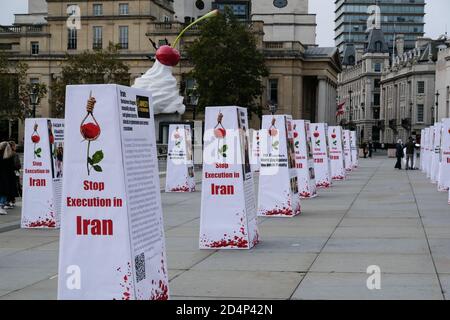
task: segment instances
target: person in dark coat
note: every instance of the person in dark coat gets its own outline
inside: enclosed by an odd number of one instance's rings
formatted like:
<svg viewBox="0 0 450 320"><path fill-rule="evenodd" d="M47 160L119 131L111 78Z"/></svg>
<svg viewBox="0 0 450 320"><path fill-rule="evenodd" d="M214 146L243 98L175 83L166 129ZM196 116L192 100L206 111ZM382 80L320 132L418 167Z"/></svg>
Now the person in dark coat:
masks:
<svg viewBox="0 0 450 320"><path fill-rule="evenodd" d="M395 165L395 168L401 170L402 168L401 162L403 157L404 157L404 153L403 149L404 149L403 145L402 140L399 139L396 145L396 155L397 161Z"/></svg>
<svg viewBox="0 0 450 320"><path fill-rule="evenodd" d="M414 170L414 158L415 148L415 144L412 137L411 136L405 146L406 148L406 170Z"/></svg>
<svg viewBox="0 0 450 320"><path fill-rule="evenodd" d="M6 214L5 209L11 209L7 201L18 196L16 181L15 169L14 160L14 153L11 148L9 142L2 142L0 145L0 202L2 210L1 209L0 214Z"/></svg>

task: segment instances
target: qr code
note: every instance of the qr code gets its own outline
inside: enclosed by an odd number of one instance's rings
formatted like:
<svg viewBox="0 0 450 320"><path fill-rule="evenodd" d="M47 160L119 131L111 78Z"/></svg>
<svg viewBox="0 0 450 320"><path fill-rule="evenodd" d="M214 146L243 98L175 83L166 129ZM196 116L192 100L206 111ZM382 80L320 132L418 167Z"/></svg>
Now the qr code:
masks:
<svg viewBox="0 0 450 320"><path fill-rule="evenodd" d="M145 279L146 278L145 263L145 256L143 252L135 257L135 261L136 277L136 282L140 282L140 281Z"/></svg>

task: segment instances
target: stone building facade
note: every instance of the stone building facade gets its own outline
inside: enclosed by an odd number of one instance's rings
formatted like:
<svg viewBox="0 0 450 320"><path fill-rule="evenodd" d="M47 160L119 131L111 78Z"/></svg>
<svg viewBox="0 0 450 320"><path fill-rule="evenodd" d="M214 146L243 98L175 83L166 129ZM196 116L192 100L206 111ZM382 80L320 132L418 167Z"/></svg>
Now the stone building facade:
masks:
<svg viewBox="0 0 450 320"><path fill-rule="evenodd" d="M446 43L446 47L442 46L438 51L438 59L436 65L436 92L440 94L438 96L437 115L438 122L444 118L450 118L450 47L450 39L448 39Z"/></svg>
<svg viewBox="0 0 450 320"><path fill-rule="evenodd" d="M10 54L10 59L24 61L29 65L28 78L29 82L44 83L49 88L61 72L66 53L77 54L87 50L106 48L109 42L120 44L120 57L130 68L130 84L152 66L155 50L152 46L149 38L157 44L164 43L166 39L171 43L183 28L185 24L174 17L183 15L176 12L177 4L170 0L121 0L73 1L47 0L46 23L18 23L13 26L0 26L0 47ZM280 41L265 41L265 21L243 21L255 35L258 48L264 53L270 74L264 81L264 93L261 98L261 106L266 113L269 102L277 104L281 113L289 113L295 117L328 122L333 125L336 99L337 76L341 69L339 54L335 48L320 48L316 46L304 44L294 37ZM157 115L157 141L164 144L167 134L168 124L181 121L201 120L203 115L196 112L195 98L191 94L194 83L187 75L192 68L191 63L186 59L184 48L198 36L198 28L188 31L180 43L181 63L172 69L180 85L180 93L184 95L187 108L186 114ZM70 32L66 23L74 23L70 18L78 13L67 11L72 4L80 7L80 29ZM37 116L49 117L53 114L49 103L50 91L37 108ZM260 121L254 114L250 121L254 128L260 127ZM19 142L23 141L19 133ZM306 4L307 0L300 0ZM229 1L235 3L240 1Z"/></svg>
<svg viewBox="0 0 450 320"><path fill-rule="evenodd" d="M356 130L359 142L381 142L380 111L380 81L383 68L389 64L389 51L383 33L380 29L372 28L368 34L368 41L365 45L365 49L358 49L351 44L347 45L343 54L343 70L338 79L338 104L345 103L345 113L338 116L338 122L345 126Z"/></svg>
<svg viewBox="0 0 450 320"><path fill-rule="evenodd" d="M416 44L416 48L405 52L402 41L397 41L397 50L398 54L394 57L391 65L384 70L381 82L382 93L381 96L381 116L384 123L384 129L382 132L382 141L387 144L395 143L399 139L406 141L411 135L420 141L420 134L422 129L431 125L437 120L435 104L436 102L436 84L435 80L437 55L440 45L445 45L445 41L441 40L433 40L426 38L419 38Z"/></svg>

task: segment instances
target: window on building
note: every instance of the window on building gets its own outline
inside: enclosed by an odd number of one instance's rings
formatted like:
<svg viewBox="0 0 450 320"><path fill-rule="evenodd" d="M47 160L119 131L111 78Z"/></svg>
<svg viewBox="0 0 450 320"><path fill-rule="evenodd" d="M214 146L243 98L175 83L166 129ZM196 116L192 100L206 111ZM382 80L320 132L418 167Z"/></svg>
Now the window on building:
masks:
<svg viewBox="0 0 450 320"><path fill-rule="evenodd" d="M101 4L93 4L93 15L96 16L102 16L103 14L103 5Z"/></svg>
<svg viewBox="0 0 450 320"><path fill-rule="evenodd" d="M351 54L348 58L348 62L350 65L354 65L355 63L355 57L352 55Z"/></svg>
<svg viewBox="0 0 450 320"><path fill-rule="evenodd" d="M68 29L68 44L67 46L68 50L73 50L77 49L77 29L73 28L72 29Z"/></svg>
<svg viewBox="0 0 450 320"><path fill-rule="evenodd" d="M129 13L129 7L128 3L120 3L119 6L119 15L128 15Z"/></svg>
<svg viewBox="0 0 450 320"><path fill-rule="evenodd" d="M93 29L93 49L102 49L102 27L98 26L94 26Z"/></svg>
<svg viewBox="0 0 450 320"><path fill-rule="evenodd" d="M422 104L418 104L417 107L417 122L419 123L423 123L424 121L424 105Z"/></svg>
<svg viewBox="0 0 450 320"><path fill-rule="evenodd" d="M374 88L380 88L380 83L381 83L380 79L375 79L374 82Z"/></svg>
<svg viewBox="0 0 450 320"><path fill-rule="evenodd" d="M119 44L121 49L128 49L128 26L119 26Z"/></svg>
<svg viewBox="0 0 450 320"><path fill-rule="evenodd" d="M269 79L269 83L268 98L269 102L277 104L278 102L278 79Z"/></svg>
<svg viewBox="0 0 450 320"><path fill-rule="evenodd" d="M417 84L417 93L420 94L424 94L425 92L425 82L423 81L418 81Z"/></svg>
<svg viewBox="0 0 450 320"><path fill-rule="evenodd" d="M381 63L375 63L374 66L374 72L381 72Z"/></svg>
<svg viewBox="0 0 450 320"><path fill-rule="evenodd" d="M379 93L375 93L373 98L374 100L374 105L376 106L380 106L380 95Z"/></svg>
<svg viewBox="0 0 450 320"><path fill-rule="evenodd" d="M38 55L39 53L39 42L31 42L31 54L34 55Z"/></svg>

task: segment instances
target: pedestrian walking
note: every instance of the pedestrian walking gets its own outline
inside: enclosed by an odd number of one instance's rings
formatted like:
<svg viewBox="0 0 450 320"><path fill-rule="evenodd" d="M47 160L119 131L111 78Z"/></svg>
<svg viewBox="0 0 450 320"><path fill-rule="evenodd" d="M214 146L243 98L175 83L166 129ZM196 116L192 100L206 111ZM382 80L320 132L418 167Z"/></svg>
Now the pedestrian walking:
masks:
<svg viewBox="0 0 450 320"><path fill-rule="evenodd" d="M400 139L399 139L396 145L396 155L397 161L395 165L395 168L401 170L402 168L401 162L403 157L404 157L403 146L402 140Z"/></svg>
<svg viewBox="0 0 450 320"><path fill-rule="evenodd" d="M22 167L22 166L19 154L17 152L17 146L15 142L14 141L10 141L9 143L13 152L14 162L13 160L14 166L14 171L16 179L15 182L16 182L17 196L23 197L22 196L22 188L20 180L20 171ZM14 207L15 205L16 198L14 197L8 200L11 207Z"/></svg>
<svg viewBox="0 0 450 320"><path fill-rule="evenodd" d="M368 146L368 154L369 158L372 158L373 149L373 145L372 141L369 141Z"/></svg>
<svg viewBox="0 0 450 320"><path fill-rule="evenodd" d="M406 170L414 170L414 158L415 148L415 144L412 137L409 137L408 141L406 144Z"/></svg>
<svg viewBox="0 0 450 320"><path fill-rule="evenodd" d="M362 146L363 148L364 159L365 158L367 158L368 150L368 145L365 141Z"/></svg>
<svg viewBox="0 0 450 320"><path fill-rule="evenodd" d="M8 200L14 199L18 195L17 192L16 179L14 165L14 153L9 143L10 142L1 142L0 145L0 215L6 215L7 213L6 209L11 209L11 207Z"/></svg>

